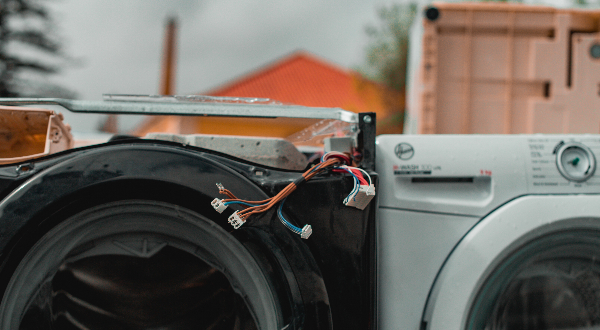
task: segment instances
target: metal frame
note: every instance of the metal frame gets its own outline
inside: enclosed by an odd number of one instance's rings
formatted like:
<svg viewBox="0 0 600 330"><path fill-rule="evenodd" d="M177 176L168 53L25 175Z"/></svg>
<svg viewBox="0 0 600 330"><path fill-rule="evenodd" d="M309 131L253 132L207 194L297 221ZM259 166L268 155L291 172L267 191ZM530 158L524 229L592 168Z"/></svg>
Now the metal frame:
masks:
<svg viewBox="0 0 600 330"><path fill-rule="evenodd" d="M359 134L357 140L359 150L362 150L363 155L362 156L361 167L367 170L375 171L375 162L376 154L375 156L376 144L376 113L372 112L368 112L366 113L359 113Z"/></svg>
<svg viewBox="0 0 600 330"><path fill-rule="evenodd" d="M279 118L333 119L351 123L358 123L358 114L338 108L309 107L294 105L285 105L274 103L253 103L241 98L218 98L204 97L199 100L193 98L188 101L177 97L131 96L110 96L103 101L94 101L74 100L59 98L0 98L0 105L30 105L34 104L57 105L75 113L129 114L144 115L168 115L201 116L245 117L268 118Z"/></svg>

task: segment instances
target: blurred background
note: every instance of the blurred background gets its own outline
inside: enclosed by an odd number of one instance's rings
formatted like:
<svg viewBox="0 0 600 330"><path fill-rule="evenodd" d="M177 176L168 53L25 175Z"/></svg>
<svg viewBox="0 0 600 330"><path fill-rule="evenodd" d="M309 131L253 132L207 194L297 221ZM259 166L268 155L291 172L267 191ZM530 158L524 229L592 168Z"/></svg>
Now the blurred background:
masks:
<svg viewBox="0 0 600 330"><path fill-rule="evenodd" d="M379 133L401 133L404 121L406 68L410 29L416 15L428 3L366 0L328 1L292 1L174 0L170 1L142 0L119 1L113 0L1 0L0 9L0 96L56 96L100 101L103 93L132 94L195 94L268 97L287 103L295 103L312 106L338 106L353 111L377 111ZM64 114L76 134L142 132L152 124L136 117L114 119L99 115ZM544 3L559 7L596 7L596 2L558 0ZM315 95L312 100L298 99L302 93ZM297 86L314 86L316 91L304 91Z"/></svg>

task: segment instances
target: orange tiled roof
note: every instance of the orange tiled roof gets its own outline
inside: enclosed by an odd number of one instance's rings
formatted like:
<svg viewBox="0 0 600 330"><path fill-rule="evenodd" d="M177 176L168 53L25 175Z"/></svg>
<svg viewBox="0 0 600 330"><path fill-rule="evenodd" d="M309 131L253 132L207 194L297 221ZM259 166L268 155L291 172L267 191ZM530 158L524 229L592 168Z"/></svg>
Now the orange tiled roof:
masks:
<svg viewBox="0 0 600 330"><path fill-rule="evenodd" d="M319 107L351 107L354 112L374 111L357 92L354 87L357 73L345 69L324 61L303 51L298 51L286 57L231 83L206 92L205 95L268 98L286 103Z"/></svg>
<svg viewBox="0 0 600 330"><path fill-rule="evenodd" d="M403 112L404 100L404 95L398 92L392 91L381 85L366 79L357 73L324 61L303 51L298 51L266 66L258 69L232 82L199 94L217 96L266 98L290 104L319 107L336 107L355 112L376 112L379 119L384 119L383 125L378 125L378 133L385 133L401 132L401 123L396 123L395 114ZM153 117L134 130L133 134L143 135L151 131L161 131L166 130L172 133L182 133L181 123L174 117ZM207 121L214 127L224 119L197 118L185 121L188 132L211 133ZM229 130L243 134L254 135L248 132L248 128L238 130L230 125ZM263 133L271 124L257 124L265 128L256 128ZM385 122L385 118L392 118L389 124ZM280 133L273 133L272 136L279 136ZM224 132L222 128L217 132Z"/></svg>

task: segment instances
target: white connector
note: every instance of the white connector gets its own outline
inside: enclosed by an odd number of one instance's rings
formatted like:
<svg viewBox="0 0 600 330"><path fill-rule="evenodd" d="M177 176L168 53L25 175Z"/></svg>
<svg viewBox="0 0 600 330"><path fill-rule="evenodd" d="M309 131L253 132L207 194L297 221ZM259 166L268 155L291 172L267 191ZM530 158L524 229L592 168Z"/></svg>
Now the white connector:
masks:
<svg viewBox="0 0 600 330"><path fill-rule="evenodd" d="M229 216L228 221L233 227L234 229L238 229L246 222L238 215L238 211L236 211L231 215Z"/></svg>
<svg viewBox="0 0 600 330"><path fill-rule="evenodd" d="M211 203L211 204L215 210L219 213L222 213L227 207L228 206L224 204L222 199L215 198Z"/></svg>
<svg viewBox="0 0 600 330"><path fill-rule="evenodd" d="M353 194L347 197L344 203L345 205L357 208L363 210L370 202L376 194L374 185L373 184L369 185L360 185L359 189Z"/></svg>
<svg viewBox="0 0 600 330"><path fill-rule="evenodd" d="M300 235L302 239L308 239L312 233L312 227L308 224L303 227L301 232Z"/></svg>

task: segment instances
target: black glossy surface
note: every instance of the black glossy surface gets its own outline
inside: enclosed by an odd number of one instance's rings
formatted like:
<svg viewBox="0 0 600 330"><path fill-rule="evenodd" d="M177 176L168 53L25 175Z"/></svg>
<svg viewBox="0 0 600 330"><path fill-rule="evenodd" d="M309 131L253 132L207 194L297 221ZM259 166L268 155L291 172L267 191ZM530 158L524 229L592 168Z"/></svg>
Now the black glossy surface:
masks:
<svg viewBox="0 0 600 330"><path fill-rule="evenodd" d="M362 152L362 158L361 167L366 170L373 171L375 170L376 146L375 148L376 138L376 113L372 112L367 113L359 113L359 132L357 149ZM365 118L369 118L366 122Z"/></svg>
<svg viewBox="0 0 600 330"><path fill-rule="evenodd" d="M77 261L63 263L51 283L53 301L52 302L52 329L70 329L82 325L90 329L146 329L158 328L167 330L174 329L256 329L253 319L241 297L233 291L226 277L220 272L189 253L168 246L149 258L119 255L103 255L87 257Z"/></svg>
<svg viewBox="0 0 600 330"><path fill-rule="evenodd" d="M230 157L176 144L141 140L137 141L118 141L105 145L69 152L34 162L33 170L13 177L2 175L2 170L10 174L17 166L0 168L0 195L5 196L0 205L0 246L1 254L0 285L5 286L12 270L29 247L45 232L62 219L99 203L130 198L155 200L178 204L211 218L226 230L231 231L226 219L231 210L218 215L210 205L211 200L219 195L215 183L219 182L242 199L259 200L272 195L297 178L301 173L274 169L238 162ZM364 211L344 206L342 200L352 188L352 178L337 173L330 173L313 179L292 194L285 203L284 212L289 220L299 225L310 224L313 228L313 234L309 240L302 240L283 227L273 210L262 215L253 217L239 230L233 233L253 254L287 299L282 303L292 329L372 329L374 325L374 272L375 268L374 201Z"/></svg>
<svg viewBox="0 0 600 330"><path fill-rule="evenodd" d="M372 313L370 285L374 278L370 270L374 268L374 250L368 237L374 233L374 223L369 221L369 215L374 213L374 201L364 211L343 205L342 200L352 188L353 180L348 176L341 178L337 174L330 177L310 181L285 200L284 212L300 226L306 223L311 224L314 233L306 243L316 260L323 275L330 301L335 328L348 329L369 329Z"/></svg>

